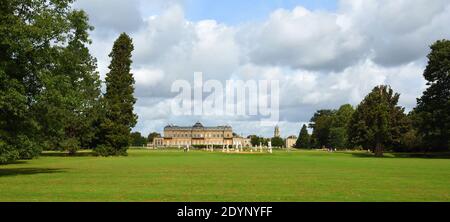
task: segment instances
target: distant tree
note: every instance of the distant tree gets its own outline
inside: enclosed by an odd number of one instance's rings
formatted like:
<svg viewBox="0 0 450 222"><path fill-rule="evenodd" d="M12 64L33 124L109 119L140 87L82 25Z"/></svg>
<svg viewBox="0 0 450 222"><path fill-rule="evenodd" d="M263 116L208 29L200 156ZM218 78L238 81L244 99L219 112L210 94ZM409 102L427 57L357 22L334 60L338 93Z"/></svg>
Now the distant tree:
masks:
<svg viewBox="0 0 450 222"><path fill-rule="evenodd" d="M284 144L285 144L283 139L280 137L274 137L272 138L271 139L271 145L274 147L280 147L280 148L284 146Z"/></svg>
<svg viewBox="0 0 450 222"><path fill-rule="evenodd" d="M271 138L265 138L261 137L260 140L262 141L262 145L264 146L268 146L268 143L273 141L272 140Z"/></svg>
<svg viewBox="0 0 450 222"><path fill-rule="evenodd" d="M130 134L137 121L137 117L133 112L133 107L136 101L133 95L134 91L134 79L132 74L130 73L132 60L131 60L133 48L132 39L123 32L115 42L112 51L110 55L111 59L110 71L106 77L106 93L103 102L105 113L100 126L101 130L101 142L95 151L100 155L104 156L119 155L125 155L131 140Z"/></svg>
<svg viewBox="0 0 450 222"><path fill-rule="evenodd" d="M344 127L337 127L335 128L330 128L329 141L329 146L334 149L334 148L339 149L345 149L347 144L347 129Z"/></svg>
<svg viewBox="0 0 450 222"><path fill-rule="evenodd" d="M318 110L314 115L310 121L311 122L309 126L309 127L313 129L313 132L311 136L311 145L316 148L320 148L324 146L326 147L330 145L330 140L329 142L331 125L333 120L333 116L336 111L334 110Z"/></svg>
<svg viewBox="0 0 450 222"><path fill-rule="evenodd" d="M153 132L149 134L147 138L147 140L149 143L153 143L154 139L157 138L161 137L161 134L156 132Z"/></svg>
<svg viewBox="0 0 450 222"><path fill-rule="evenodd" d="M250 144L251 142L252 146L259 146L259 141L260 143L259 137L255 135L251 135L247 137L250 139Z"/></svg>
<svg viewBox="0 0 450 222"><path fill-rule="evenodd" d="M333 120L332 127L345 127L348 125L355 110L352 105L348 104L344 104L346 105L343 105L337 110L333 116Z"/></svg>
<svg viewBox="0 0 450 222"><path fill-rule="evenodd" d="M423 144L421 135L418 132L417 128L414 127L414 121L415 123L417 116L413 113L415 112L411 112L411 113L407 115L407 130L402 136L400 140L400 145L393 148L394 151L399 152L411 152L422 151L423 149Z"/></svg>
<svg viewBox="0 0 450 222"><path fill-rule="evenodd" d="M377 86L365 98L357 108L351 119L348 130L349 141L356 146L361 146L373 150L376 156L383 156L384 148L387 147L400 144L401 138L407 130L407 122L406 116L404 113L404 108L397 105L400 95L396 93L388 86Z"/></svg>
<svg viewBox="0 0 450 222"><path fill-rule="evenodd" d="M310 136L307 129L307 125L304 124L302 127L301 132L300 130L299 136L296 142L295 147L296 148L310 148Z"/></svg>
<svg viewBox="0 0 450 222"><path fill-rule="evenodd" d="M418 132L423 139L424 144L427 150L449 150L450 146L450 40L441 40L434 43L431 47L431 52L428 56L428 64L423 74L427 82L428 87L419 100L418 98L418 104L414 111L417 116L416 120Z"/></svg>
<svg viewBox="0 0 450 222"><path fill-rule="evenodd" d="M267 146L269 140L262 137L260 137L256 135L251 135L247 137L250 139L250 144L251 142L252 146L259 146L260 144L264 146Z"/></svg>
<svg viewBox="0 0 450 222"><path fill-rule="evenodd" d="M131 139L132 143L131 141L132 146L137 147L141 147L147 144L147 138L143 137L140 132L135 132L131 133Z"/></svg>
<svg viewBox="0 0 450 222"><path fill-rule="evenodd" d="M333 148L341 149L348 148L348 141L347 128L352 116L354 112L354 111L353 107L349 104L345 104L340 107L334 114L332 118L332 122L330 127L329 136L329 145Z"/></svg>

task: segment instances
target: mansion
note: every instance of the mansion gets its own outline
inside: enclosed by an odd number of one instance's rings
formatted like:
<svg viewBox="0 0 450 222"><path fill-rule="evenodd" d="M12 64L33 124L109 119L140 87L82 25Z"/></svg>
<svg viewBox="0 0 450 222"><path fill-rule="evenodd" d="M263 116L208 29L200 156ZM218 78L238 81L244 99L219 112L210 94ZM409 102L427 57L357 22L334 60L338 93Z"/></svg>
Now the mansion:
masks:
<svg viewBox="0 0 450 222"><path fill-rule="evenodd" d="M228 145L232 146L233 145L251 146L250 139L239 137L234 134L231 126L223 126L207 127L203 126L199 121L196 124L190 127L169 125L164 128L163 138L155 138L153 142L153 146L158 147L181 146L204 145L210 146L213 145L221 146Z"/></svg>

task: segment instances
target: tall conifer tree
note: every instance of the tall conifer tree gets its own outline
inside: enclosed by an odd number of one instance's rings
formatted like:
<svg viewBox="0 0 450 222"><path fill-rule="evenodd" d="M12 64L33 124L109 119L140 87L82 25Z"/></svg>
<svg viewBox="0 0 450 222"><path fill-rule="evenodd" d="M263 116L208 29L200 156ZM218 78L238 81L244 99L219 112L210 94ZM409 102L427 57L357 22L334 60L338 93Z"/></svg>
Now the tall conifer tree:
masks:
<svg viewBox="0 0 450 222"><path fill-rule="evenodd" d="M133 111L133 107L136 102L134 95L134 79L131 73L132 53L134 47L131 38L123 32L114 43L112 51L109 56L111 57L111 63L109 67L110 71L106 77L106 92L104 96L103 103L105 114L100 125L101 129L100 136L100 144L96 149L97 153L102 156L121 155L125 155L131 140L131 130L135 125L137 121L137 117Z"/></svg>
<svg viewBox="0 0 450 222"><path fill-rule="evenodd" d="M307 126L304 124L301 130L298 138L295 145L296 148L310 148L310 136L307 130Z"/></svg>

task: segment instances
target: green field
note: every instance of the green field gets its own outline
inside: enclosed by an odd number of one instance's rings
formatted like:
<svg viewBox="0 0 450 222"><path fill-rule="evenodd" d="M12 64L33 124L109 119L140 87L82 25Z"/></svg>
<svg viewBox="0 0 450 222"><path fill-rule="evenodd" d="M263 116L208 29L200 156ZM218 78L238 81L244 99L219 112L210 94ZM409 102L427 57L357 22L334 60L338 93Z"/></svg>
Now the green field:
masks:
<svg viewBox="0 0 450 222"><path fill-rule="evenodd" d="M108 158L96 157L81 152L77 157L66 157L58 153L46 153L38 159L0 166L0 201L272 201L441 201L450 201L450 158L418 158L392 156L384 158L373 158L364 153L330 153L318 151L296 151L292 152L280 151L270 154L237 154L211 153L199 151L187 153L171 151L129 150L129 156Z"/></svg>

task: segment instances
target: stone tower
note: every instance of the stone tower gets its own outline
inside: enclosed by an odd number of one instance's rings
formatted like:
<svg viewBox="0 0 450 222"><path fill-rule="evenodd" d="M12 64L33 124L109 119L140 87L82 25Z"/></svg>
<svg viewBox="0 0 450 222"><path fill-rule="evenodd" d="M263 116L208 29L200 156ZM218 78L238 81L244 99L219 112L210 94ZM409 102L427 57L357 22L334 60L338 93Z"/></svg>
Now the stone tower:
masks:
<svg viewBox="0 0 450 222"><path fill-rule="evenodd" d="M274 137L280 137L280 130L278 124L275 128L274 135Z"/></svg>

